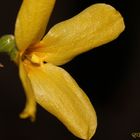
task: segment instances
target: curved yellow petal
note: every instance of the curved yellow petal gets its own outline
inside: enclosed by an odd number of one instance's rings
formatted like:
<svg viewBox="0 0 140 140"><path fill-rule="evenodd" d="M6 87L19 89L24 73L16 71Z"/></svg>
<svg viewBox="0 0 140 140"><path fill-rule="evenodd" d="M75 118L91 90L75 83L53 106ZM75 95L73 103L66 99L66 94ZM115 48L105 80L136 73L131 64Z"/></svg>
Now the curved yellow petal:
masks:
<svg viewBox="0 0 140 140"><path fill-rule="evenodd" d="M17 17L15 28L15 33L16 41L18 49L23 51L28 47L33 44L37 42L41 39L45 32L46 27L50 16L53 8L54 6L55 0L23 0L23 2L21 6L20 10Z"/></svg>
<svg viewBox="0 0 140 140"><path fill-rule="evenodd" d="M76 16L70 19L60 23L54 26L43 39L39 45L43 46L44 47L37 49L38 53L41 52L46 52L46 61L52 63L56 65L61 65L69 61L76 56L93 48L97 47L101 45L109 42L117 38L124 29L125 27L123 19L119 12L115 10L112 6L105 4L94 4Z"/></svg>
<svg viewBox="0 0 140 140"><path fill-rule="evenodd" d="M26 95L27 99L25 108L21 114L20 113L20 117L24 119L30 117L31 121L34 121L35 120L36 110L36 103L34 94L32 88L30 81L27 76L27 73L28 69L27 71L26 66L27 68L26 63L24 63L20 62L20 66L19 67L20 71L19 72L20 78L22 82Z"/></svg>
<svg viewBox="0 0 140 140"><path fill-rule="evenodd" d="M96 129L97 123L96 114L92 105L90 101L86 95L83 91L77 84L73 78L63 69L48 63L40 67L34 66L30 66L30 70L28 74L28 76L32 84L32 87L34 91L36 99L37 102L48 111L59 119L74 135L78 137L83 139L88 140L94 135Z"/></svg>

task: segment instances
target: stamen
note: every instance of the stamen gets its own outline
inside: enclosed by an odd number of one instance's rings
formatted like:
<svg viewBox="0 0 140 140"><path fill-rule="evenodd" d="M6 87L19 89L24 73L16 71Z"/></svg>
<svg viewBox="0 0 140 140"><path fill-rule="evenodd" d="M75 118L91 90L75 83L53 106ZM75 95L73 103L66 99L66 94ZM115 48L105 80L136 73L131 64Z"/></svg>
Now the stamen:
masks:
<svg viewBox="0 0 140 140"><path fill-rule="evenodd" d="M40 58L36 55L34 54L28 55L24 54L26 55L23 55L22 59L24 60L22 61L27 60L33 64L39 66L40 66L41 62Z"/></svg>
<svg viewBox="0 0 140 140"><path fill-rule="evenodd" d="M40 58L36 55L34 54L32 54L31 58L31 62L35 63L36 64L40 64L41 62Z"/></svg>

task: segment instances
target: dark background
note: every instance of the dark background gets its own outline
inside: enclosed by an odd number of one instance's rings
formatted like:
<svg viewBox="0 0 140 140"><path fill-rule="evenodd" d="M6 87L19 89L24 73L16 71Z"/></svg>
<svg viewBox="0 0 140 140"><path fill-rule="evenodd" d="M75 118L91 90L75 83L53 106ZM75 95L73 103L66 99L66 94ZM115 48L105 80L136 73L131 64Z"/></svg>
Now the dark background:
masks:
<svg viewBox="0 0 140 140"><path fill-rule="evenodd" d="M55 24L66 19L70 18L94 3L106 3L110 4L120 11L124 18L126 26L126 28L119 38L114 41L77 57L75 59L63 66L76 80L80 86L87 94L91 100L96 110L98 119L98 127L95 135L92 139L99 140L133 140L131 133L134 132L140 132L140 60L140 15L139 17L140 10L138 0L128 1L130 0L57 0L57 2L49 24L48 29ZM47 112L39 106L38 107L36 123L32 123L28 120L21 120L18 116L24 107L25 101L25 97L21 82L18 76L18 69L14 63L10 61L8 56L4 54L0 54L0 61L5 67L0 70L0 140L7 140L11 139L18 140L32 140L30 139L39 140L78 140L78 138L74 137L58 120ZM9 0L1 0L0 7L0 35L14 32L14 25L17 13L22 0L11 1Z"/></svg>

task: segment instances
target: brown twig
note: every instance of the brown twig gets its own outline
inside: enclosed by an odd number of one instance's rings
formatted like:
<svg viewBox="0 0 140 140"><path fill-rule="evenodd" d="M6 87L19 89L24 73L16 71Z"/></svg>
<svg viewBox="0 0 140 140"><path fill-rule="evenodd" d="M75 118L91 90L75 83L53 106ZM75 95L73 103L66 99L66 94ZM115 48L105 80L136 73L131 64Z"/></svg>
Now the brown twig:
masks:
<svg viewBox="0 0 140 140"><path fill-rule="evenodd" d="M4 66L4 65L0 63L0 68L3 68Z"/></svg>

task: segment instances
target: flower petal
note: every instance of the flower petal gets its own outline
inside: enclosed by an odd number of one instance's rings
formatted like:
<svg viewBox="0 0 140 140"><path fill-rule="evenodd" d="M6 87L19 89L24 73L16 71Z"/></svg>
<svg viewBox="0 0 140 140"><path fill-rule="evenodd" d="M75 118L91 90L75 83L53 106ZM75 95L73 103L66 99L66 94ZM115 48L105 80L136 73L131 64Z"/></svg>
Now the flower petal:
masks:
<svg viewBox="0 0 140 140"><path fill-rule="evenodd" d="M21 80L26 94L27 99L25 108L21 114L20 113L20 117L24 119L30 117L31 121L34 121L35 119L36 107L36 103L34 95L31 84L27 76L27 69L26 71L25 66L27 67L25 63L24 65L21 61L20 64L20 69L19 67L20 71L20 74L19 72Z"/></svg>
<svg viewBox="0 0 140 140"><path fill-rule="evenodd" d="M17 17L15 28L15 34L17 46L19 50L24 50L31 45L37 42L41 39L45 32L46 27L51 13L54 6L55 0L23 0L23 2L21 6L20 10Z"/></svg>
<svg viewBox="0 0 140 140"><path fill-rule="evenodd" d="M115 10L112 6L105 4L94 4L76 16L70 19L60 23L54 26L43 39L39 45L44 46L36 51L41 52L46 52L46 61L52 63L56 65L61 65L69 61L76 56L91 49L99 46L109 42L117 38L122 31L123 31L125 27L123 19L119 12Z"/></svg>
<svg viewBox="0 0 140 140"><path fill-rule="evenodd" d="M34 91L36 99L37 102L49 112L58 118L74 135L80 138L88 140L92 137L95 132L97 124L96 114L93 107L85 93L80 88L72 77L63 69L48 63L39 67L35 66L31 66L28 75L30 80L32 84L32 87Z"/></svg>

